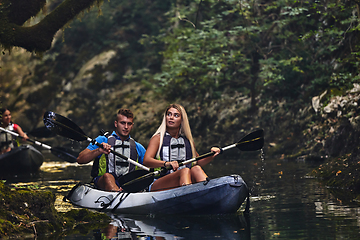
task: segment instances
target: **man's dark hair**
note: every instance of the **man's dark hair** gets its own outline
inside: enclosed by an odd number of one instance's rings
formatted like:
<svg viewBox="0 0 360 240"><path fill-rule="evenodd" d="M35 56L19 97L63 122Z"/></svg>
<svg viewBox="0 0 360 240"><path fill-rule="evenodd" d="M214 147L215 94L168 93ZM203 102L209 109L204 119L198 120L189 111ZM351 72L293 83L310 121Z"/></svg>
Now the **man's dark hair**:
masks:
<svg viewBox="0 0 360 240"><path fill-rule="evenodd" d="M119 114L127 117L128 118L132 118L133 120L134 116L131 110L127 109L119 109L117 114L119 115Z"/></svg>

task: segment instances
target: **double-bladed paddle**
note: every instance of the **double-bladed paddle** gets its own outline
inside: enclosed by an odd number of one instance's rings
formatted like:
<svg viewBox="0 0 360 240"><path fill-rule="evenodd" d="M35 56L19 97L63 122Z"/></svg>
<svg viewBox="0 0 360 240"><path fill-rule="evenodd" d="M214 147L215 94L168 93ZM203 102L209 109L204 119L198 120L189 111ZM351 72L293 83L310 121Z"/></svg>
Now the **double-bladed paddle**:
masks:
<svg viewBox="0 0 360 240"><path fill-rule="evenodd" d="M75 163L77 160L77 158L71 154L66 152L65 153L65 149L60 147L52 147L50 146L35 140L27 139L26 140L28 141L45 148L46 149L50 150L52 154L66 161L71 163ZM10 131L1 127L0 126L0 130L4 131L17 137L23 138L25 138L19 135L19 134L12 131Z"/></svg>
<svg viewBox="0 0 360 240"><path fill-rule="evenodd" d="M148 187L148 183L153 181L154 177L159 174L163 171L167 171L172 169L172 165L157 171L148 173L144 172L143 174L134 172L130 172L119 179L119 182L122 182L122 187L125 191L130 192L137 192L142 190ZM223 151L236 147L242 151L254 151L259 150L263 147L264 143L264 131L261 129L250 133L242 138L239 142L233 144L220 149ZM215 152L209 152L199 156L179 163L179 167L205 158L211 156L215 154Z"/></svg>
<svg viewBox="0 0 360 240"><path fill-rule="evenodd" d="M65 137L78 141L82 141L86 140L102 148L102 145L96 141L87 136L82 130L82 129L69 119L65 117L51 111L47 111L44 115L43 121L45 125L49 130L54 132L59 135ZM139 167L143 169L147 172L151 169L123 155L111 149L111 153L118 156Z"/></svg>

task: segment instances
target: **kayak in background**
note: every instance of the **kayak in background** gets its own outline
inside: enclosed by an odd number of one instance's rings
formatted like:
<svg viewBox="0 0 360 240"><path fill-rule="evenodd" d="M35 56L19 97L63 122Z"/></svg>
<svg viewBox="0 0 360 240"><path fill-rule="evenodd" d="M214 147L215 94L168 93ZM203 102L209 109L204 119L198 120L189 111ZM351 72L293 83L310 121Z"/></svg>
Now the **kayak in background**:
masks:
<svg viewBox="0 0 360 240"><path fill-rule="evenodd" d="M30 173L35 172L39 170L44 161L44 157L41 152L31 145L25 144L14 148L10 151L0 155L0 173L4 174L4 173L8 174L21 173Z"/></svg>

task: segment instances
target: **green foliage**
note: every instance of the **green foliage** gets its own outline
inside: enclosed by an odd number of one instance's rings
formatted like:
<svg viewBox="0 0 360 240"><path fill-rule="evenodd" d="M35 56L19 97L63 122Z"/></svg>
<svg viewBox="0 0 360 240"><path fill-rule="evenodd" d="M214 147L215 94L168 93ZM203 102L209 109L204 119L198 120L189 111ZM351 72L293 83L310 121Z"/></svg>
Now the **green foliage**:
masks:
<svg viewBox="0 0 360 240"><path fill-rule="evenodd" d="M323 5L313 4L313 9L316 9L316 13L313 13L308 17L319 16L316 30L306 34L312 38L304 38L302 41L308 45L307 52L310 46L315 58L311 65L318 70L314 75L312 85L316 86L320 85L324 88L347 88L352 87L352 83L358 81L357 75L358 71L357 63L358 43L357 38L358 32L357 27L359 22L358 17L354 14L357 6L356 3L340 3L332 1L328 1ZM319 81L324 74L328 77Z"/></svg>
<svg viewBox="0 0 360 240"><path fill-rule="evenodd" d="M166 47L162 52L163 60L161 72L154 75L153 82L160 92L173 99L186 95L195 96L200 100L206 96L221 97L213 93L224 91L229 88L234 91L244 91L244 87L249 89L252 95L262 92L265 96L264 100L271 98L275 99L288 98L289 100L308 99L326 89L335 87L345 89L350 88L354 82L358 82L358 18L356 9L357 4L348 2L340 3L330 0L322 4L315 2L281 1L269 1L261 5L254 4L250 2L224 1L213 1L201 2L201 6L192 4L175 6L167 15L180 17L169 19L169 28L158 36L144 38L142 42L162 44ZM197 19L198 11L202 15L201 22L195 22L196 28L191 24L189 19Z"/></svg>
<svg viewBox="0 0 360 240"><path fill-rule="evenodd" d="M161 52L164 60L162 66L162 71L154 75L155 84L160 86L163 93L170 97L175 98L186 95L192 95L202 98L209 92L216 97L216 92L222 91L228 87L231 83L230 78L240 78L243 72L249 71L247 60L238 41L239 32L243 31L245 28L230 28L217 27L229 14L238 14L231 10L219 14L198 24L200 28L195 28L187 21L180 21L174 18L172 22L176 27L171 28L171 31L163 33L156 37L143 39L143 41L159 43L166 45L165 51ZM195 15L197 8L193 8L192 11L186 8L189 15ZM241 86L241 81L235 84L237 87Z"/></svg>

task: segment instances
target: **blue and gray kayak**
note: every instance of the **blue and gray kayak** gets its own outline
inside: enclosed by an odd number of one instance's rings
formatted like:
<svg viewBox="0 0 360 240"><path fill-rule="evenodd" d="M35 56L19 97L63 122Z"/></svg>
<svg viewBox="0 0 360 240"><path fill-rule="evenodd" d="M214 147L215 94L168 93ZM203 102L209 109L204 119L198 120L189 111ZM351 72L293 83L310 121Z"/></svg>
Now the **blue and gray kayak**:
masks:
<svg viewBox="0 0 360 240"><path fill-rule="evenodd" d="M65 199L69 200L73 205L83 208L124 214L138 214L142 215L155 214L218 214L235 213L249 196L248 186L239 175L230 175L201 182L168 190L155 192L140 192L136 193L116 192L110 192L97 189L92 185L87 183L79 183L71 190Z"/></svg>

